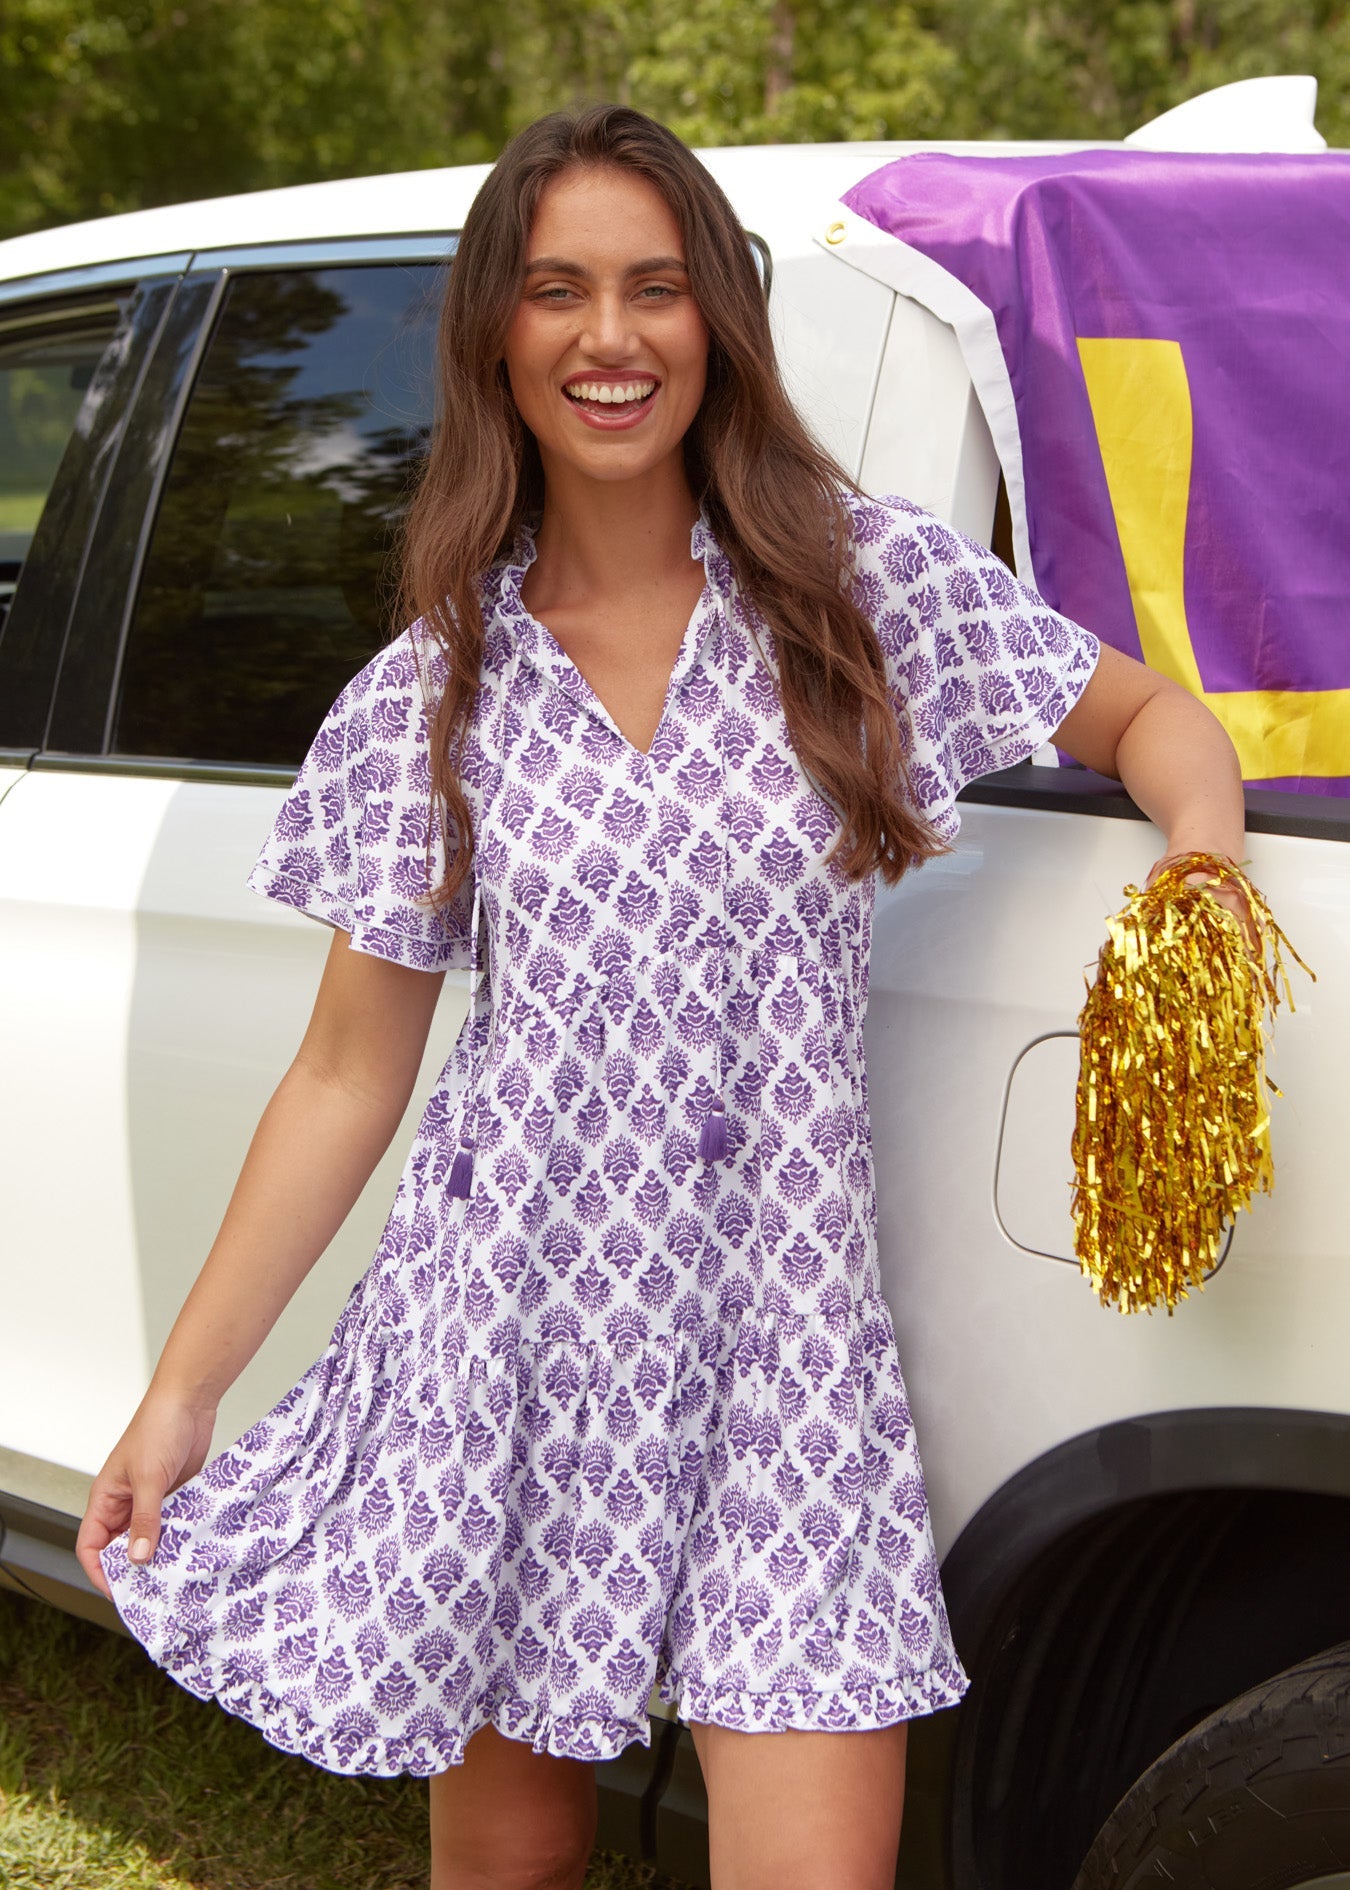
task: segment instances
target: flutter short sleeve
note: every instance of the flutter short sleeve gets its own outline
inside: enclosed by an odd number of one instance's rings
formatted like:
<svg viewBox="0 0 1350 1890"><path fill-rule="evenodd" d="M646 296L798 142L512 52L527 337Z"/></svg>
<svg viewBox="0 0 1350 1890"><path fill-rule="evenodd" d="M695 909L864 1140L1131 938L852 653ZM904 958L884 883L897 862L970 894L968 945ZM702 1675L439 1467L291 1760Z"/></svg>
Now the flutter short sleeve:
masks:
<svg viewBox="0 0 1350 1890"><path fill-rule="evenodd" d="M850 499L855 541L855 595L879 636L903 732L906 712L913 742L907 757L915 805L945 839L953 839L961 826L955 797L970 780L1026 759L1049 740L1084 691L1096 667L1100 646L1095 634L1054 610L989 550L901 497Z"/></svg>
<svg viewBox="0 0 1350 1890"><path fill-rule="evenodd" d="M431 818L428 699L419 665L433 688L444 681L443 659L414 635L416 625L381 650L342 691L323 720L246 883L252 890L350 933L354 949L413 968L437 972L471 965L472 874L467 875L450 907L435 911L429 897L431 884L444 874L446 856L438 825Z"/></svg>

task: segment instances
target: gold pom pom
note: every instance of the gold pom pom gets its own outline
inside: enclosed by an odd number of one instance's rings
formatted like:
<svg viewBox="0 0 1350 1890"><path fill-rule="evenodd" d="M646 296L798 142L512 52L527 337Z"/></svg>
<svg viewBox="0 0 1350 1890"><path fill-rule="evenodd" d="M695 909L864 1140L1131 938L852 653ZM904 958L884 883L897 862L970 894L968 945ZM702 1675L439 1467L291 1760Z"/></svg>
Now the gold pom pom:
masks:
<svg viewBox="0 0 1350 1890"><path fill-rule="evenodd" d="M1264 1018L1268 1000L1272 1021L1279 1002L1279 978L1291 1011L1295 1009L1279 945L1308 971L1249 879L1222 856L1193 851L1168 862L1149 889L1126 885L1127 906L1108 922L1108 938L1079 1020L1080 1062L1073 1141L1075 1253L1101 1302L1127 1312L1164 1303L1169 1314L1216 1263L1223 1228L1258 1187L1268 1194L1273 1183L1266 1090L1281 1093L1265 1072ZM1260 942L1252 949L1242 922L1209 889L1217 881L1234 883L1244 895ZM1199 869L1212 875L1207 884L1185 883Z"/></svg>

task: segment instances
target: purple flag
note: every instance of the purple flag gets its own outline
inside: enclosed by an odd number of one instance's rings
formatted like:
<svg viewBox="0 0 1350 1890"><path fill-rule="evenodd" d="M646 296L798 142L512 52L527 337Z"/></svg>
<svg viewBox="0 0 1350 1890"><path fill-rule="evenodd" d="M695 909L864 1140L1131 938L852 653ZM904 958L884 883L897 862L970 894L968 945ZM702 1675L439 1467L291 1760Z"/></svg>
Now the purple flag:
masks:
<svg viewBox="0 0 1350 1890"><path fill-rule="evenodd" d="M843 198L845 205L912 251L905 291L951 315L939 275L973 293L975 318L956 326L1005 471L1020 569L1053 606L1202 696L1236 742L1245 779L1274 787L1350 796L1350 155L1191 155L1097 149L1028 158L911 154L870 174Z"/></svg>

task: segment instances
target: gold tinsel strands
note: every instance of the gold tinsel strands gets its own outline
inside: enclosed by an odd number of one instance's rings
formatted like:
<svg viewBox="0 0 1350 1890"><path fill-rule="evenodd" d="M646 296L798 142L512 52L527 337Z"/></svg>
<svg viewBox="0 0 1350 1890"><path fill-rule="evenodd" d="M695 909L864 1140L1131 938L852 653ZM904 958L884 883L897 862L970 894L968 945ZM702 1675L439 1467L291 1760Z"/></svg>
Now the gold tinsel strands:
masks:
<svg viewBox="0 0 1350 1890"><path fill-rule="evenodd" d="M1148 889L1126 885L1127 904L1112 920L1079 1022L1080 1062L1073 1141L1075 1252L1101 1303L1128 1312L1164 1303L1169 1314L1216 1264L1223 1228L1258 1188L1269 1193L1273 1183L1266 1090L1282 1094L1265 1072L1264 1019L1268 1001L1273 1024L1281 980L1290 1010L1295 1008L1279 946L1308 970L1241 869L1222 856L1194 851L1171 860ZM1249 945L1242 921L1209 890L1214 881L1234 883L1244 895L1259 935L1259 950ZM1208 871L1208 884L1186 884L1187 874Z"/></svg>

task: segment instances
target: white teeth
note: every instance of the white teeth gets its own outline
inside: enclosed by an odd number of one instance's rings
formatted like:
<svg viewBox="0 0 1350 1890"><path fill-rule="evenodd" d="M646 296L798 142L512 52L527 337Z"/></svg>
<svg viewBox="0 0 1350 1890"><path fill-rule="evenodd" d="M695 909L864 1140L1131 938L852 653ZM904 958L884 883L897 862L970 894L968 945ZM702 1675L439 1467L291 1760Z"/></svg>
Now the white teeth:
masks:
<svg viewBox="0 0 1350 1890"><path fill-rule="evenodd" d="M575 400L585 400L601 404L624 404L645 400L654 390L654 381L621 385L606 383L571 384L565 391Z"/></svg>

